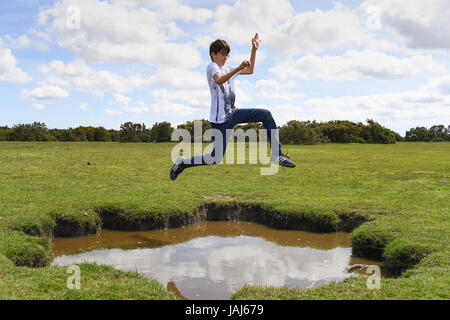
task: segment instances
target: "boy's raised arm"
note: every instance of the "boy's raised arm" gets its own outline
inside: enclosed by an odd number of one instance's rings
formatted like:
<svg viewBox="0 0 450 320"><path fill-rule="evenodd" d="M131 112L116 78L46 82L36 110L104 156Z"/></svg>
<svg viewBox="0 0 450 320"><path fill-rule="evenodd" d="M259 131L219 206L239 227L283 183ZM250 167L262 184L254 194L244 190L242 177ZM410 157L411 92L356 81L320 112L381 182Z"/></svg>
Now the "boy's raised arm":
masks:
<svg viewBox="0 0 450 320"><path fill-rule="evenodd" d="M252 49L250 61L250 67L245 69L241 72L241 75L250 75L254 73L254 69L256 57L256 51L258 50L260 42L258 33L257 32L254 38L252 38Z"/></svg>

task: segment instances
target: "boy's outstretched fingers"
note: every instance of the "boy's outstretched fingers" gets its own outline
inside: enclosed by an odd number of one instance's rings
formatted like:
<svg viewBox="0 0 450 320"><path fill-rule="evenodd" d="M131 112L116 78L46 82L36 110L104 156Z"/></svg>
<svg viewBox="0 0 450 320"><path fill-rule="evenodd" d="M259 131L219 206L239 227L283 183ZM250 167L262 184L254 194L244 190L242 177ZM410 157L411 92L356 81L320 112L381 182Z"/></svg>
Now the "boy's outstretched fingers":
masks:
<svg viewBox="0 0 450 320"><path fill-rule="evenodd" d="M257 32L255 36L252 40L253 47L256 49L258 49L259 45L261 42L261 40L259 40L259 36Z"/></svg>

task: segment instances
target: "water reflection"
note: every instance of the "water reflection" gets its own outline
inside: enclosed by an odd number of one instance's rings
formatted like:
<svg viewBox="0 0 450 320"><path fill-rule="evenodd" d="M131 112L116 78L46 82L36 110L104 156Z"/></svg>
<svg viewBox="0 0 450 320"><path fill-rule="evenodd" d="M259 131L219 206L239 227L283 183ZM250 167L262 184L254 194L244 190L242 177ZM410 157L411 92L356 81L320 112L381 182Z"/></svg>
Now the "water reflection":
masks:
<svg viewBox="0 0 450 320"><path fill-rule="evenodd" d="M353 275L345 271L350 264L363 263L360 259L351 258L351 248L347 246L339 246L326 250L300 246L302 238L309 242L324 246L322 242L328 237L335 243L348 243L348 235L341 234L321 235L299 232L274 230L254 224L239 223L240 232L263 234L266 229L270 230L272 239L275 233L282 233L286 235L276 241L250 235L229 236L211 235L204 235L210 233L217 233L217 229L223 229L229 235L233 223L208 222L197 228L203 236L195 237L195 226L181 229L140 233L128 233L125 243L128 247L132 246L132 238L137 246L145 245L145 239L149 240L148 244L158 243L159 247L127 249L98 249L74 255L63 255L56 240L55 247L58 256L53 260L52 265L67 265L91 262L110 265L123 271L136 271L147 277L155 279L179 292L188 299L228 299L232 293L246 284L307 288L313 280L318 282L315 286L333 281L340 281ZM173 232L186 236L195 238L179 243L180 239L173 236ZM100 236L92 236L91 244L103 245ZM61 239L68 243L71 239ZM317 241L311 241L315 236ZM280 246L279 241L285 244Z"/></svg>

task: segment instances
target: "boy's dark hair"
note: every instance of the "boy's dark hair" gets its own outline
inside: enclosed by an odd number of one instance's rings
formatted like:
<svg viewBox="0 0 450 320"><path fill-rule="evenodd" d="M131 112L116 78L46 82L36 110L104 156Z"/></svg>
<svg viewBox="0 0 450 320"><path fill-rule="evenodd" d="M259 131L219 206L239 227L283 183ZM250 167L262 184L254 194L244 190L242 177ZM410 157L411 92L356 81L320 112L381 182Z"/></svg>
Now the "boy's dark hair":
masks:
<svg viewBox="0 0 450 320"><path fill-rule="evenodd" d="M210 56L212 60L212 53L218 54L219 53L223 53L227 56L230 52L230 47L226 41L218 39L218 40L215 41L211 43L210 48Z"/></svg>

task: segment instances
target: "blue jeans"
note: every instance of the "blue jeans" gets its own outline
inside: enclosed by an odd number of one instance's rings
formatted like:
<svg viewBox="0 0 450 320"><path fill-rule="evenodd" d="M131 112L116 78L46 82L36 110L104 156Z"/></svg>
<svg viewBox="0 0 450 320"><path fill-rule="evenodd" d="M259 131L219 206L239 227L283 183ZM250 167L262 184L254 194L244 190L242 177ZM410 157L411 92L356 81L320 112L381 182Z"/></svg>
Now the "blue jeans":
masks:
<svg viewBox="0 0 450 320"><path fill-rule="evenodd" d="M281 155L281 145L279 141L278 129L271 113L271 112L265 109L235 109L235 110L227 121L221 124L211 123L212 128L220 131L223 140L221 144L216 141L214 135L212 138L214 147L211 154L198 155L186 160L182 166L185 168L208 165L214 165L220 163L225 153L231 131L237 124L262 122L263 126L267 131L267 136L268 140L271 145L272 155ZM221 146L222 148L222 152L220 156L216 158L217 149ZM273 134L272 138L272 130L276 130Z"/></svg>

